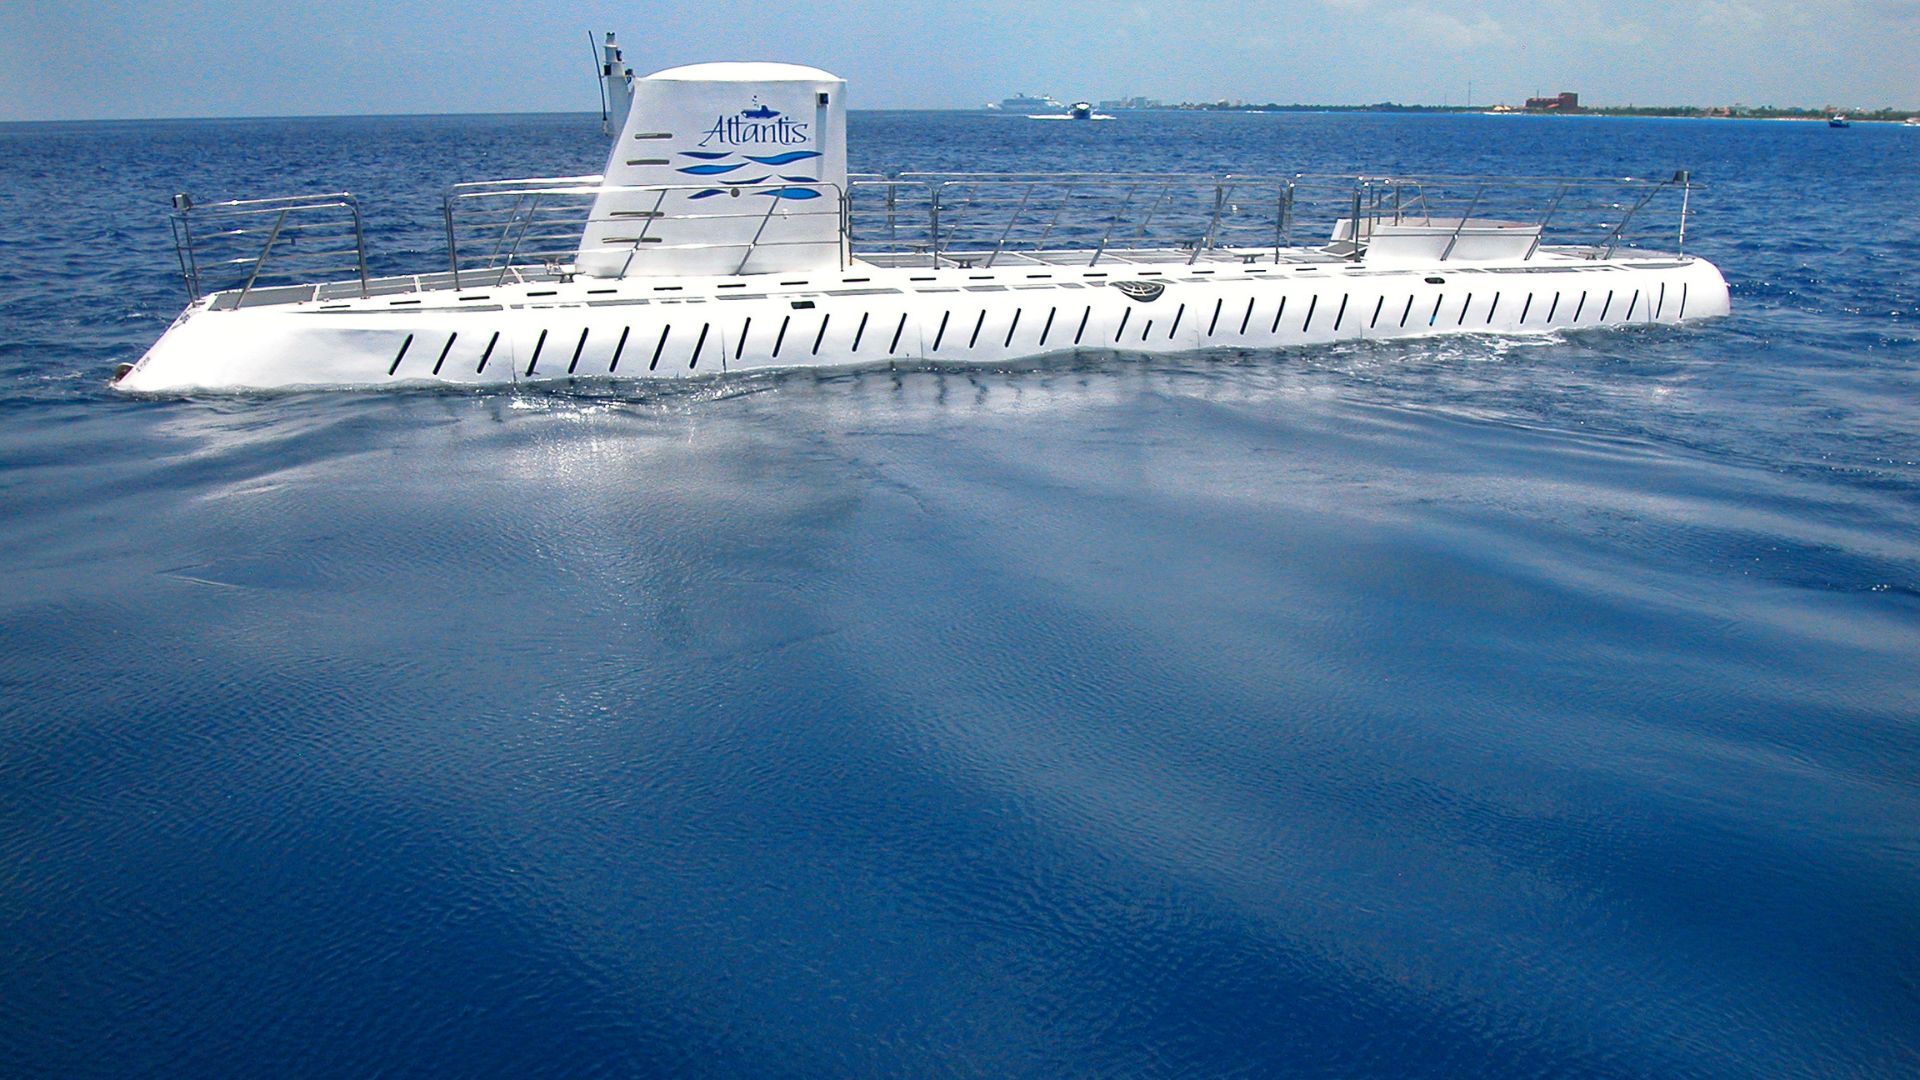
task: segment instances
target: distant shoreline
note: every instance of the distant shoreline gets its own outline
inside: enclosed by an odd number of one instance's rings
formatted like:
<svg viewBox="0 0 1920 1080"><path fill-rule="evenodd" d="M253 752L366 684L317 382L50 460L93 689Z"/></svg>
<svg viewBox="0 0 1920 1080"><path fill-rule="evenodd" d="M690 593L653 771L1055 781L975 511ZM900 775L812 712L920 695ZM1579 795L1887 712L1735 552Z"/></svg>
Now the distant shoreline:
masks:
<svg viewBox="0 0 1920 1080"><path fill-rule="evenodd" d="M1686 119L1782 120L1823 122L1835 115L1843 115L1852 122L1901 124L1920 115L1920 110L1889 109L1865 110L1757 107L1637 106L1596 106L1567 111L1518 109L1497 104L1473 105L1411 105L1385 102L1359 105L1183 103L1167 104L1151 108L1108 111L1199 111L1265 113L1286 112L1343 112L1561 117L1608 117Z"/></svg>

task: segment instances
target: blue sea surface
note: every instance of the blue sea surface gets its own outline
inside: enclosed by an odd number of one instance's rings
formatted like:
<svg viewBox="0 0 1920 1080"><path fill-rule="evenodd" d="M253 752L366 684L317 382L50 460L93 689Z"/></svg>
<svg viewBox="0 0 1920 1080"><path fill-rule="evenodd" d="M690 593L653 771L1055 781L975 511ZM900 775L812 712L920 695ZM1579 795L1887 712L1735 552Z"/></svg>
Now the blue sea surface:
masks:
<svg viewBox="0 0 1920 1080"><path fill-rule="evenodd" d="M461 179L597 172L606 147L595 116L545 115L0 125L0 1031L5 1077L620 1076L1894 1077L1920 1075L1920 131L1877 125L1458 116L1129 114L1107 125L1032 124L984 113L854 113L854 168L1695 175L1691 247L1726 270L1735 314L1693 326L1158 356L1093 354L986 369L875 370L520 390L126 398L105 379L155 340L184 303L164 216L167 200L348 189L363 198L376 273L441 266L439 189Z"/></svg>

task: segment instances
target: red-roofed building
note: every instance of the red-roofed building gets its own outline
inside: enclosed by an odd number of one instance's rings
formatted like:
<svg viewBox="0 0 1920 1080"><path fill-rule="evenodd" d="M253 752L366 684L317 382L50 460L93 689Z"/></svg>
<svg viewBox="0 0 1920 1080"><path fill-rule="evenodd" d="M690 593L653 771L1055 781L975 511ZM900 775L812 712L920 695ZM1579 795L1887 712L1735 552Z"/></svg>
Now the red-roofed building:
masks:
<svg viewBox="0 0 1920 1080"><path fill-rule="evenodd" d="M1539 97L1527 99L1525 108L1531 112L1577 113L1582 111L1579 105L1577 92L1562 92L1553 97Z"/></svg>

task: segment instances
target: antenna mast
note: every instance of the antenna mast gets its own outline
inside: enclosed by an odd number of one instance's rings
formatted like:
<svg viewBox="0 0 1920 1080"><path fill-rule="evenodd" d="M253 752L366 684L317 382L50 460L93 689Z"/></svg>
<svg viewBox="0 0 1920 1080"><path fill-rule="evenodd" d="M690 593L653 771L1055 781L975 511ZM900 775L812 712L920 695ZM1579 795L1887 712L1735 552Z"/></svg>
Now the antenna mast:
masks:
<svg viewBox="0 0 1920 1080"><path fill-rule="evenodd" d="M616 129L623 129L632 103L634 88L633 71L625 64L622 51L618 46L613 32L606 33L604 44L596 44L590 31L590 45L594 50L601 92L603 132L610 138L617 133Z"/></svg>
<svg viewBox="0 0 1920 1080"><path fill-rule="evenodd" d="M590 51L596 71L596 85L602 108L602 126L604 135L611 136L607 98L607 81L611 74L609 68L601 62L600 50L592 31L588 31Z"/></svg>

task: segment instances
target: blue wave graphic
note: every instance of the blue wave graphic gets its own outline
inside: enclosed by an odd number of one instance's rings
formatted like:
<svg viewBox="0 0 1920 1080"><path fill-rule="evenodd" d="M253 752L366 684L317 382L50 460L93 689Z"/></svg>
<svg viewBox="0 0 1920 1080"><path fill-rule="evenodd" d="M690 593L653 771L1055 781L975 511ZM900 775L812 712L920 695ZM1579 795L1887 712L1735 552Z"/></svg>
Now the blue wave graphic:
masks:
<svg viewBox="0 0 1920 1080"><path fill-rule="evenodd" d="M780 178L787 181L803 183L816 183L820 182L818 177L794 175L780 174Z"/></svg>
<svg viewBox="0 0 1920 1080"><path fill-rule="evenodd" d="M728 179L720 182L733 185L746 185L762 183L771 178L767 174L755 177L742 179Z"/></svg>
<svg viewBox="0 0 1920 1080"><path fill-rule="evenodd" d="M768 191L757 193L783 199L806 200L821 198L821 193L817 190L806 188L776 188Z"/></svg>
<svg viewBox="0 0 1920 1080"><path fill-rule="evenodd" d="M730 156L732 152L686 151L679 151L680 155L703 160L717 160Z"/></svg>
<svg viewBox="0 0 1920 1080"><path fill-rule="evenodd" d="M792 151L764 157L759 156L747 155L748 160L764 165L777 167L808 158L814 158L822 156L820 152L812 151Z"/></svg>
<svg viewBox="0 0 1920 1080"><path fill-rule="evenodd" d="M683 173L704 176L724 174L745 167L746 162L734 162L726 164L713 163L681 167L677 170Z"/></svg>
<svg viewBox="0 0 1920 1080"><path fill-rule="evenodd" d="M689 196L689 199L702 199L725 194L724 189L707 189L695 193Z"/></svg>

